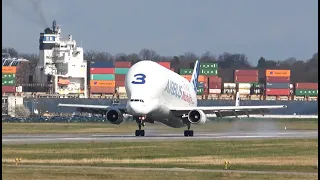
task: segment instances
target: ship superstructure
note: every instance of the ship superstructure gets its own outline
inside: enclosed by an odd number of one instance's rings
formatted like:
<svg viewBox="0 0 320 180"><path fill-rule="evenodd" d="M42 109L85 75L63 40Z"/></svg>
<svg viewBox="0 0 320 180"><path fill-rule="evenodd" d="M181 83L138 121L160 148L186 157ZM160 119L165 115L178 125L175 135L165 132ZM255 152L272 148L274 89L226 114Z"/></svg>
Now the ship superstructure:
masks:
<svg viewBox="0 0 320 180"><path fill-rule="evenodd" d="M87 98L87 62L83 59L83 47L78 47L76 41L72 39L72 35L69 35L67 39L61 39L61 28L58 27L55 20L52 24L52 29L48 28L44 29L44 33L40 33L39 46L39 61L37 65L36 72L36 79L37 83L44 84L52 85L51 93L56 94L64 95L71 94L80 94L80 98L81 97Z"/></svg>

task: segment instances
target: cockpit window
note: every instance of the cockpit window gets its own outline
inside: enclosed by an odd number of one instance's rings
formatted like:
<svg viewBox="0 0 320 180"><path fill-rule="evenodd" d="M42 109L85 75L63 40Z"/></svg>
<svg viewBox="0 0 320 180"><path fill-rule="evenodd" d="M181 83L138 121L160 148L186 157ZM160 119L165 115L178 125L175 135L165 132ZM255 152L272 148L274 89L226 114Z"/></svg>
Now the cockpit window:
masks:
<svg viewBox="0 0 320 180"><path fill-rule="evenodd" d="M130 99L131 102L143 102L143 103L145 102L141 99Z"/></svg>

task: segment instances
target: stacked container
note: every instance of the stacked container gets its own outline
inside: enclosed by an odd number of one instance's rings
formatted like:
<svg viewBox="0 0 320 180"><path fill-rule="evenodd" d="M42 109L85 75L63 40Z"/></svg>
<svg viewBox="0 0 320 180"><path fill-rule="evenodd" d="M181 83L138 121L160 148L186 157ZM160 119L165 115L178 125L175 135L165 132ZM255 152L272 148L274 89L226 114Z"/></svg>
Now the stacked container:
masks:
<svg viewBox="0 0 320 180"><path fill-rule="evenodd" d="M209 76L218 76L218 63L200 63L200 75Z"/></svg>
<svg viewBox="0 0 320 180"><path fill-rule="evenodd" d="M259 76L258 74L258 70L235 70L234 73L234 82L237 83L249 83L254 84L258 83Z"/></svg>
<svg viewBox="0 0 320 180"><path fill-rule="evenodd" d="M237 92L239 92L239 94L244 95L250 95L251 89L252 84L248 83L237 83Z"/></svg>
<svg viewBox="0 0 320 180"><path fill-rule="evenodd" d="M193 69L179 69L179 74L185 78L189 81L191 80L192 76Z"/></svg>
<svg viewBox="0 0 320 180"><path fill-rule="evenodd" d="M226 94L235 94L236 90L236 83L224 83L223 89L224 87L223 93Z"/></svg>
<svg viewBox="0 0 320 180"><path fill-rule="evenodd" d="M92 62L90 66L90 93L93 94L113 94L115 90L115 72L114 63L112 62Z"/></svg>
<svg viewBox="0 0 320 180"><path fill-rule="evenodd" d="M289 96L290 94L290 70L266 70L266 78L265 93L266 95L281 96Z"/></svg>
<svg viewBox="0 0 320 180"><path fill-rule="evenodd" d="M309 97L318 96L318 83L296 83L295 86L295 95L298 96L307 96Z"/></svg>
<svg viewBox="0 0 320 180"><path fill-rule="evenodd" d="M222 79L220 77L216 76L209 76L208 78L208 82L209 94L221 94Z"/></svg>
<svg viewBox="0 0 320 180"><path fill-rule="evenodd" d="M126 94L125 85L125 79L126 75L128 72L132 64L130 63L132 62L115 62L115 86L118 88L118 92L121 94Z"/></svg>
<svg viewBox="0 0 320 180"><path fill-rule="evenodd" d="M16 66L2 66L2 93L15 93L16 91L16 73L17 69Z"/></svg>
<svg viewBox="0 0 320 180"><path fill-rule="evenodd" d="M168 69L171 69L172 71L170 62L156 62L159 64L164 67ZM174 70L173 69L173 71L174 71Z"/></svg>
<svg viewBox="0 0 320 180"><path fill-rule="evenodd" d="M197 91L197 95L201 95L208 94L208 80L207 76L201 75L199 75L198 78L198 84Z"/></svg>

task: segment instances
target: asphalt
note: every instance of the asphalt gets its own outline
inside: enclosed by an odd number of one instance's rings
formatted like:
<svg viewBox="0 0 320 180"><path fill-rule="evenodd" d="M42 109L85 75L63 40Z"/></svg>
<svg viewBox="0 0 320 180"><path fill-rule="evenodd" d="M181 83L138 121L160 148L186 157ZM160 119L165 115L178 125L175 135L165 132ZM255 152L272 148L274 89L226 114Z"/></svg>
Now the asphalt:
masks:
<svg viewBox="0 0 320 180"><path fill-rule="evenodd" d="M294 138L318 138L318 131L281 131L259 132L234 132L212 133L208 133L194 132L194 137L184 137L182 133L148 133L147 129L144 137L137 137L132 134L119 134L115 135L105 134L31 134L2 134L2 144L27 144L48 143L71 142L80 142L93 141L97 142L126 141L145 141L168 140L174 141L179 140L219 140L228 139L232 140L255 139L259 139Z"/></svg>

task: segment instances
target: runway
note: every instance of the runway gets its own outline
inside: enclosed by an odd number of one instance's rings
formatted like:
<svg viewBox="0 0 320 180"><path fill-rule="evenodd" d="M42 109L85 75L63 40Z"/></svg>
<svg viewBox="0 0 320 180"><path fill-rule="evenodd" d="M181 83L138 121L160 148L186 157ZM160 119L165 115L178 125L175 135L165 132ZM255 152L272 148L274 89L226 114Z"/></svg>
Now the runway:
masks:
<svg viewBox="0 0 320 180"><path fill-rule="evenodd" d="M134 134L111 134L113 135L107 134L31 134L33 135L25 134L2 134L2 144L26 144L49 143L72 142L81 142L92 141L97 142L132 141L144 141L167 140L171 141L182 140L221 140L228 139L232 140L255 139L264 139L287 138L318 138L318 131L287 131L283 131L267 132L234 132L212 133L207 133L195 132L193 137L184 137L182 133L148 133L146 130L146 135L143 137L135 137Z"/></svg>

